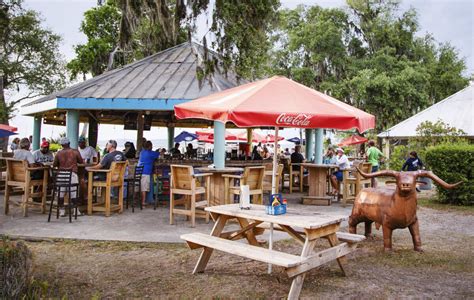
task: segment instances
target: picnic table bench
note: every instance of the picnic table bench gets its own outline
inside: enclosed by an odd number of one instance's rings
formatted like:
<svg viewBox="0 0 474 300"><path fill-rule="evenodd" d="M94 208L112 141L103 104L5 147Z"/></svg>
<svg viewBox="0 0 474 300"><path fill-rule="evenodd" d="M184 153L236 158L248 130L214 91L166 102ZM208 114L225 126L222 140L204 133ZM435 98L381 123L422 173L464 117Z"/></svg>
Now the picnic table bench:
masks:
<svg viewBox="0 0 474 300"><path fill-rule="evenodd" d="M343 264L345 256L356 249L356 243L365 239L364 236L347 233L338 232L341 222L347 218L345 216L324 214L318 212L298 211L289 209L285 215L267 215L263 205L252 205L251 210L241 210L237 204L232 204L205 208L216 222L210 234L192 233L181 235L181 239L185 240L191 249L202 249L202 252L192 274L204 272L214 249L258 261L278 266L285 268L287 275L293 279L288 298L297 299L301 291L306 272L330 261L337 260L340 268L345 276ZM262 248L257 241L255 236L262 233L269 226L266 224L275 224L274 229L286 232L297 241L304 245L300 256L270 249ZM326 238L329 242L330 247L316 253L312 253L318 238ZM241 229L223 232L227 221L233 219L237 219ZM236 241L245 238L248 244Z"/></svg>

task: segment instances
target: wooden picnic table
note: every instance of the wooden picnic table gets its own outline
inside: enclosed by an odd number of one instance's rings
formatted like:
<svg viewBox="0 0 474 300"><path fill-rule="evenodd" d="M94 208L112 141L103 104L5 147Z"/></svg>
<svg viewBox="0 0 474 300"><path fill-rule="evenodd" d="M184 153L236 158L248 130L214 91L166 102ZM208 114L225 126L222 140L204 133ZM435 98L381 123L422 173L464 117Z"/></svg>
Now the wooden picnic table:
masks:
<svg viewBox="0 0 474 300"><path fill-rule="evenodd" d="M195 170L203 173L211 173L210 179L209 196L209 206L213 206L226 204L225 201L225 195L226 191L224 185L225 185L225 181L222 175L227 174L231 174L243 172L243 168L230 167L226 167L222 169L211 168L207 167L202 167L198 168L195 168Z"/></svg>
<svg viewBox="0 0 474 300"><path fill-rule="evenodd" d="M328 174L333 170L337 168L337 165L327 164L301 163L297 164L308 170L309 175L308 180L309 186L308 195L302 197L303 204L322 205L330 205L332 197L326 194L327 190L327 184Z"/></svg>
<svg viewBox="0 0 474 300"><path fill-rule="evenodd" d="M356 243L366 238L360 235L338 232L341 223L347 216L327 214L319 212L301 211L289 209L285 215L268 215L265 211L265 205L252 205L250 210L241 210L237 204L231 204L205 208L216 222L209 236L202 233L193 233L181 235L181 239L185 240L191 249L204 248L194 269L193 274L204 272L205 269L214 249L236 255L271 264L284 267L288 276L293 278L288 297L290 299L298 299L306 273L312 269L336 259L340 268L345 276L343 264L345 263L344 257L356 249ZM302 251L300 256L295 255L284 252L262 248L256 240L256 235L263 233L264 225L269 223L274 224L276 229L286 232L295 240L303 245ZM330 247L322 251L312 253L318 238L328 239ZM236 219L240 225L240 230L223 232L227 222L232 219ZM248 245L235 240L243 238L247 239Z"/></svg>

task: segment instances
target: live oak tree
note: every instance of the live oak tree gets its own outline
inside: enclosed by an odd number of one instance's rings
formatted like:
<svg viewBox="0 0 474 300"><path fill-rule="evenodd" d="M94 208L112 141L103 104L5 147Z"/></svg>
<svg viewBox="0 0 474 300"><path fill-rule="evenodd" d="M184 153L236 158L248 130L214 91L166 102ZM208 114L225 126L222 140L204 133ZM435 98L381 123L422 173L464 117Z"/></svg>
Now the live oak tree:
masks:
<svg viewBox="0 0 474 300"><path fill-rule="evenodd" d="M0 3L0 123L7 124L13 113L16 105L23 100L50 93L64 85L65 81L63 62L58 50L60 37L42 26L38 13L32 10L27 10L22 7L22 0L5 0ZM15 93L19 93L15 100L6 99Z"/></svg>
<svg viewBox="0 0 474 300"><path fill-rule="evenodd" d="M400 13L400 1L390 0L347 0L348 9L327 9L316 6L300 6L293 10L282 10L280 18L280 22L273 37L277 46L272 53L272 63L268 72L282 74L322 91L375 115L377 119L377 130L381 130L393 125L455 92L461 89L467 84L467 79L462 76L466 64L458 55L455 49L448 44L438 45L430 35L420 37L415 35L418 31L417 11L410 9Z"/></svg>
<svg viewBox="0 0 474 300"><path fill-rule="evenodd" d="M232 66L239 76L253 79L262 75L268 59L268 51L271 47L268 35L271 26L276 19L279 5L279 0L217 0L212 8L210 0L196 0L192 1L176 0L109 0L101 7L95 8L87 12L81 30L85 32L84 25L98 21L102 24L114 24L114 28L119 23L117 32L118 36L113 35L106 31L101 33L107 36L100 36L97 43L96 38L88 36L88 44L76 47L77 58L68 65L74 74L82 74L86 71L97 74L93 61L88 61L91 53L123 55L126 63L141 58L181 43L190 38L195 33L197 17L209 11L212 15L209 32L213 35L209 46L206 38L201 39L204 45L215 49L222 57L221 65L205 53L197 75L201 79L214 72L216 68L220 67L227 72ZM105 56L99 55L97 64L101 73L105 70L106 61ZM115 11L111 14L102 13L111 9L120 10L120 21Z"/></svg>

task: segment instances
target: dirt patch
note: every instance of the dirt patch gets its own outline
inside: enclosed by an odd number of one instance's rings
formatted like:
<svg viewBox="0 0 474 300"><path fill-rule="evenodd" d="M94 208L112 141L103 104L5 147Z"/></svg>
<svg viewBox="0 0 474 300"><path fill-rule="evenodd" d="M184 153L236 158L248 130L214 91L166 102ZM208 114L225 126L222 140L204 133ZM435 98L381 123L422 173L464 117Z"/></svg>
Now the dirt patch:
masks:
<svg viewBox="0 0 474 300"><path fill-rule="evenodd" d="M122 242L59 241L55 242L33 242L27 243L34 254L34 275L37 281L47 282L48 288L47 296L54 297L66 296L70 299L97 298L227 298L282 298L287 296L291 283L282 268L275 267L272 275L266 274L267 265L219 252L214 253L204 274L195 275L191 273L201 251L197 250L192 251L182 244L127 243ZM425 208L420 208L418 214L420 219L422 240L425 253L421 254L412 250L411 238L407 229L394 231L394 253L383 253L381 231L376 231L373 239L360 243L358 251L350 255L347 263L348 277L343 277L336 263L331 263L311 271L306 277L301 296L309 298L363 298L378 299L411 297L420 298L474 298L474 262L471 257L474 244L474 216ZM299 245L289 240L276 243L275 247L295 254L302 250ZM321 240L317 247L321 249L327 247L327 241Z"/></svg>

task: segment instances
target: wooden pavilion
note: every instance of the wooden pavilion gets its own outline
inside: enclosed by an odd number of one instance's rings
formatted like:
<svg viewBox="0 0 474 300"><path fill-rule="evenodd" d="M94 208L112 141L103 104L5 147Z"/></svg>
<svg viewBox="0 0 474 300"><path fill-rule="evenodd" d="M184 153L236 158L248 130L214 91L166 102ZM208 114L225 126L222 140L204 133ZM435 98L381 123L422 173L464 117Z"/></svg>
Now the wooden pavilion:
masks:
<svg viewBox="0 0 474 300"><path fill-rule="evenodd" d="M215 52L205 49L202 45L192 42L186 42L127 65L110 71L90 79L36 100L22 106L21 114L34 117L33 136L33 149L39 149L42 124L62 125L67 127L66 132L71 141L71 146L76 148L78 139L80 122L89 123L89 130L88 137L90 145L96 146L98 134L98 124L123 124L126 129L137 129L137 148L140 149L144 130L148 130L152 126L162 126L168 128L168 145L170 149L173 141L175 127L204 127L211 126L214 122L203 120L176 120L173 110L174 105L182 103L239 85L237 77L231 71L226 74L217 69L213 75L203 79L198 78L197 73L205 54L212 59L219 61L219 57Z"/></svg>

